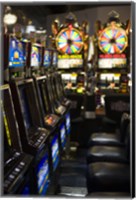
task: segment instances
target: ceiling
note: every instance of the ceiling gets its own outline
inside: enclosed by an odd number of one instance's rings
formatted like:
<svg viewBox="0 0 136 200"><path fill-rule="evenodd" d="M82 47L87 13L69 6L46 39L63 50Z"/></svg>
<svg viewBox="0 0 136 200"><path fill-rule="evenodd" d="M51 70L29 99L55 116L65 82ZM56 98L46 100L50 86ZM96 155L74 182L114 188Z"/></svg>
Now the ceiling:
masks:
<svg viewBox="0 0 136 200"><path fill-rule="evenodd" d="M107 2L103 3L103 2L66 2L68 3L63 2L59 2L55 1L57 2L39 2L38 6L37 3L38 2L26 3L12 3L8 4L12 9L12 12L17 14L17 15L21 24L24 20L22 20L23 16L27 19L25 25L27 24L28 20L31 20L36 27L40 26L45 27L46 25L46 18L48 15L65 13L72 12L79 10L83 10L89 8L95 7L99 7L104 5L109 6L111 6L111 3L110 4ZM117 3L112 3L114 5L118 5L119 3L115 2ZM126 4L128 3L123 3L123 5ZM8 5L6 4L3 6L7 6Z"/></svg>
<svg viewBox="0 0 136 200"><path fill-rule="evenodd" d="M46 22L46 16L50 15L55 14L67 13L71 11L72 12L79 10L82 10L93 6L88 6L88 4L71 4L73 5L68 4L66 5L58 3L57 4L53 5L55 4L50 5L48 4L35 5L29 4L23 5L25 4L19 5L10 5L11 8L13 13L17 14L18 17L21 18L21 16L25 16L28 19L32 20L34 24L41 26L44 26Z"/></svg>

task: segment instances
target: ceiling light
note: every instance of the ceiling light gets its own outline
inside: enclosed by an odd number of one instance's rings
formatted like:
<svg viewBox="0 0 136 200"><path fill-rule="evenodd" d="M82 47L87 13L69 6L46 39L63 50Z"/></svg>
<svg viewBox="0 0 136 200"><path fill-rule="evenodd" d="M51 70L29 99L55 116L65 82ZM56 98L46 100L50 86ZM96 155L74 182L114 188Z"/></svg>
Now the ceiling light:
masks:
<svg viewBox="0 0 136 200"><path fill-rule="evenodd" d="M17 16L13 14L9 13L4 15L4 19L3 20L6 25L12 25L16 23L17 21Z"/></svg>

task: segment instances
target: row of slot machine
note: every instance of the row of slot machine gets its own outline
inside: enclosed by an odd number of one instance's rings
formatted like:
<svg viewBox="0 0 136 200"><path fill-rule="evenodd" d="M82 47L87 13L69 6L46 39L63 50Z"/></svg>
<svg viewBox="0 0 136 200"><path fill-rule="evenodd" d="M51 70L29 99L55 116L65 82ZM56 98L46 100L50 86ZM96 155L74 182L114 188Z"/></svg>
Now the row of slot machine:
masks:
<svg viewBox="0 0 136 200"><path fill-rule="evenodd" d="M58 59L58 70L60 70L62 74L62 78L64 81L66 90L77 91L75 92L84 93L86 90L95 92L94 86L98 87L103 92L108 89L112 89L118 93L127 93L129 86L129 80L131 79L130 68L130 44L129 40L130 36L130 20L126 21L126 23L120 23L119 15L116 11L112 11L109 13L109 17L106 23L102 25L101 21L97 21L95 25L95 34L90 38L87 31L87 23L83 22L83 24L79 26L73 15L67 16L65 23L59 26L55 20L52 28L54 46L59 52Z"/></svg>
<svg viewBox="0 0 136 200"><path fill-rule="evenodd" d="M4 37L4 84L0 86L0 90L2 95L0 107L1 109L3 125L3 158L4 162L2 167L3 171L2 194L5 195L39 195L54 194L57 189L56 181L59 174L59 165L61 161L62 155L67 154L71 126L70 121L70 115L69 111L70 105L70 101L65 96L61 76L56 72L57 60L57 51L53 49L47 49L40 45L32 42L17 38L11 35L5 34Z"/></svg>

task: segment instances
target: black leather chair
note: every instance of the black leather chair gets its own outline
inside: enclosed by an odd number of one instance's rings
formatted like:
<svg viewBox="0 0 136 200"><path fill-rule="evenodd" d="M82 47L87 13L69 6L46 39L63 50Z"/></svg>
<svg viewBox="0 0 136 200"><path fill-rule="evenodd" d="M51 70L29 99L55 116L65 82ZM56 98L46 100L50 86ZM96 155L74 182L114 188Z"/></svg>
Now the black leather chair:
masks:
<svg viewBox="0 0 136 200"><path fill-rule="evenodd" d="M85 197L96 198L100 198L98 197L103 198L105 197L106 198L122 198L120 199L125 198L130 198L131 197L130 193L126 192L94 192L89 194Z"/></svg>
<svg viewBox="0 0 136 200"><path fill-rule="evenodd" d="M88 193L97 192L125 192L130 193L130 169L129 164L116 163L112 162L95 162L97 163L92 163L88 165L87 174L87 185Z"/></svg>
<svg viewBox="0 0 136 200"><path fill-rule="evenodd" d="M110 94L110 93L106 95L104 99L105 101L105 108L106 116L111 119L115 121L116 121L117 124L120 124L120 120L122 115L124 112L129 113L130 113L130 95L128 94L120 94L114 93Z"/></svg>
<svg viewBox="0 0 136 200"><path fill-rule="evenodd" d="M87 184L88 192L89 194L95 192L121 192L130 193L130 166L129 162L130 158L130 139L129 141L130 136L129 133L130 129L130 125L128 125L127 130L126 139L125 137L126 151L126 159L129 161L125 163L125 162L122 163L119 159L119 157L114 155L113 158L110 158L108 163L104 156L103 157L103 162L101 158L98 159L97 157L97 162L91 162L87 167Z"/></svg>
<svg viewBox="0 0 136 200"><path fill-rule="evenodd" d="M125 131L128 124L130 120L129 118L129 114L125 113L123 113L121 119L120 127L120 131L116 132L118 133L114 133L100 132L91 134L88 144L89 147L94 145L98 145L115 146L124 146L123 144L125 136L124 131Z"/></svg>
<svg viewBox="0 0 136 200"><path fill-rule="evenodd" d="M125 139L124 140L124 146L116 147L118 146L109 146L99 145L93 146L88 149L87 156L87 163L96 162L104 162L102 161L108 162L129 163L128 154L128 153L130 146L129 138L130 136L130 125L128 124L126 131L124 130Z"/></svg>

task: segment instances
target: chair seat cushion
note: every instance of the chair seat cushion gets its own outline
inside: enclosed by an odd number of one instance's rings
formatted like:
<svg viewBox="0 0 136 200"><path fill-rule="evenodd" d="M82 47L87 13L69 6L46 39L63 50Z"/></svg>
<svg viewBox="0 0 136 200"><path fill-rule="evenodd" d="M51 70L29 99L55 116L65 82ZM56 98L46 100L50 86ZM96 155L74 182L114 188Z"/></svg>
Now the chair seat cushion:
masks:
<svg viewBox="0 0 136 200"><path fill-rule="evenodd" d="M108 192L106 191L113 192L130 192L130 168L128 164L117 163L107 162L95 162L97 163L92 163L88 165L87 172L87 183L88 193L95 192Z"/></svg>
<svg viewBox="0 0 136 200"><path fill-rule="evenodd" d="M87 197L93 197L91 198L95 197L93 198L102 197L108 197L112 198L116 197L120 198L118 197L123 198L124 196L124 198L132 196L129 194L131 193L123 192L95 192L88 194Z"/></svg>
<svg viewBox="0 0 136 200"><path fill-rule="evenodd" d="M115 133L97 132L99 133L93 133L90 138L88 144L88 146L98 145L102 145L115 146L120 146L122 145L119 140L119 136Z"/></svg>
<svg viewBox="0 0 136 200"><path fill-rule="evenodd" d="M93 146L88 149L87 156L87 163L96 162L104 162L102 161L109 162L115 162L128 163L128 161L126 151L124 148L120 147L110 146L112 147L108 146Z"/></svg>

